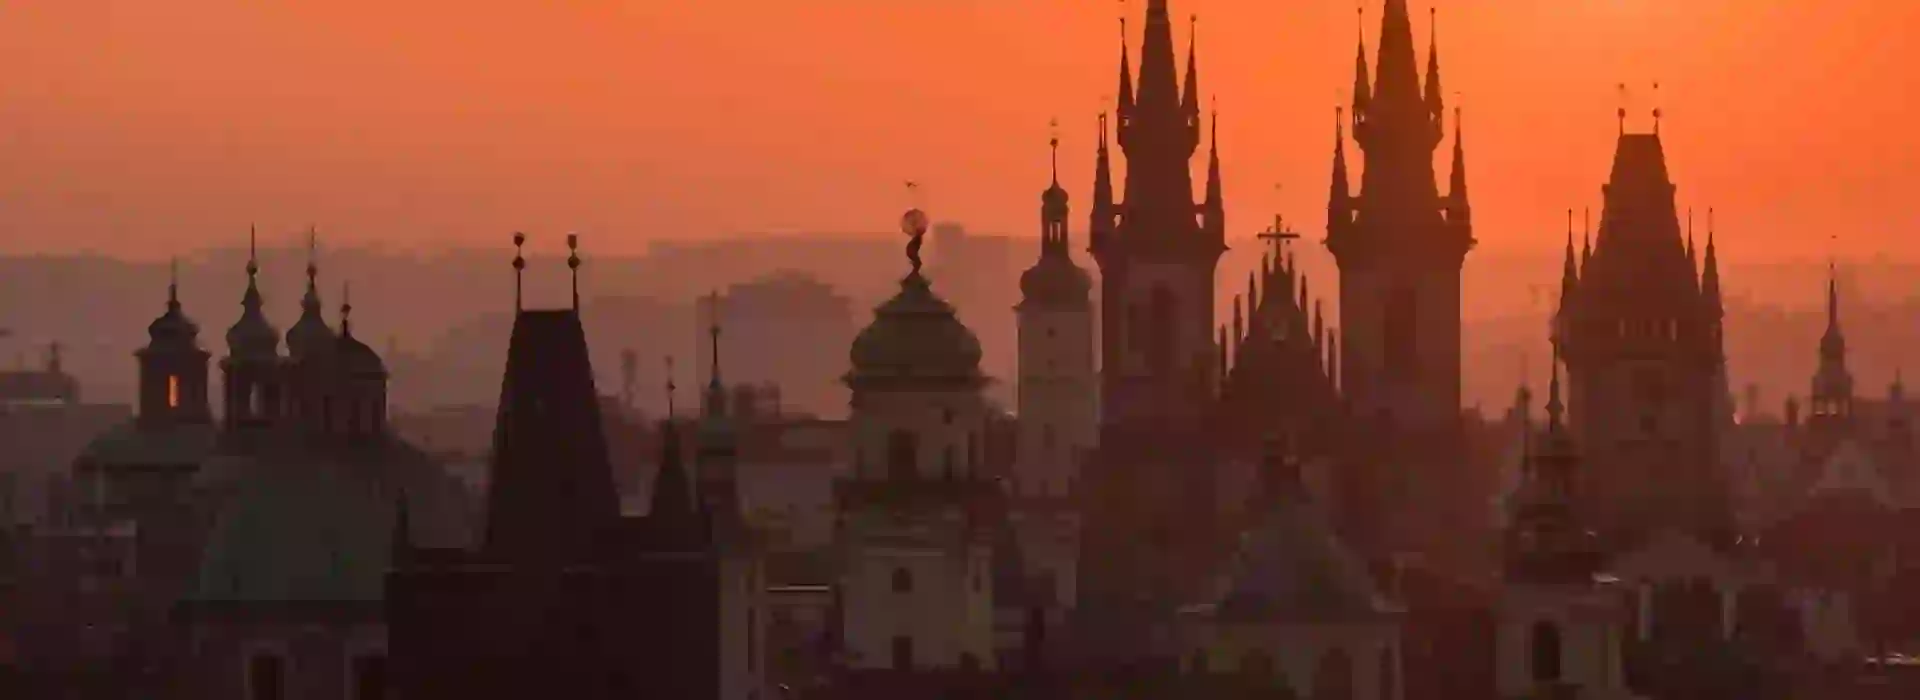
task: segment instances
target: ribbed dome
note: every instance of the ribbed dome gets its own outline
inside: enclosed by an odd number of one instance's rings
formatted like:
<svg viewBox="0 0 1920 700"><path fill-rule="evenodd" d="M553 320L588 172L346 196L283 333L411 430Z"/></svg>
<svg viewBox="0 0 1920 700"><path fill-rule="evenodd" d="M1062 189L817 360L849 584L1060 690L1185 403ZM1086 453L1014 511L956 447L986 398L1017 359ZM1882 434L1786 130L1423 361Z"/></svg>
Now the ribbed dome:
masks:
<svg viewBox="0 0 1920 700"><path fill-rule="evenodd" d="M286 344L289 356L299 360L309 355L324 353L334 347L337 336L324 320L316 287L310 277L308 288L302 303L302 315L286 334Z"/></svg>
<svg viewBox="0 0 1920 700"><path fill-rule="evenodd" d="M278 332L266 318L262 310L262 298L251 277L243 299L243 314L228 330L226 336L230 356L237 358L272 358L277 356L280 341Z"/></svg>
<svg viewBox="0 0 1920 700"><path fill-rule="evenodd" d="M879 382L956 382L976 384L986 381L979 368L982 353L980 344L974 333L958 320L953 307L933 293L926 278L915 272L901 282L901 292L875 309L875 318L855 339L850 352L852 370L846 379L850 385Z"/></svg>
<svg viewBox="0 0 1920 700"><path fill-rule="evenodd" d="M178 301L174 299L169 301L167 311L150 323L148 330L150 340L148 348L158 350L194 350L198 348L197 338L198 326L184 314Z"/></svg>

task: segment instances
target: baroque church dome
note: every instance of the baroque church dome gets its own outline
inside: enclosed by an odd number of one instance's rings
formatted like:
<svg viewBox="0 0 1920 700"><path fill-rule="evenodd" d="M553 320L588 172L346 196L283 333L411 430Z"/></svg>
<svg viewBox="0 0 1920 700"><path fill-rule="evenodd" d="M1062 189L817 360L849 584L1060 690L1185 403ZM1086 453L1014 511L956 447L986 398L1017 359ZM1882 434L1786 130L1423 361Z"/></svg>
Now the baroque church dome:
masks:
<svg viewBox="0 0 1920 700"><path fill-rule="evenodd" d="M472 542L475 520L472 494L422 452L393 437L372 445L353 447L328 446L289 435L257 443L261 448L211 460L195 484L214 524L204 547L193 599L202 602L379 601L384 597L384 576L391 566L392 544L404 501L409 541L423 547L464 547Z"/></svg>
<svg viewBox="0 0 1920 700"><path fill-rule="evenodd" d="M927 279L916 271L901 281L901 291L875 309L873 321L859 333L852 345L850 355L852 370L846 379L851 384L878 382L947 382L978 383L986 380L980 369L981 345L973 332L957 318L954 307L934 294Z"/></svg>

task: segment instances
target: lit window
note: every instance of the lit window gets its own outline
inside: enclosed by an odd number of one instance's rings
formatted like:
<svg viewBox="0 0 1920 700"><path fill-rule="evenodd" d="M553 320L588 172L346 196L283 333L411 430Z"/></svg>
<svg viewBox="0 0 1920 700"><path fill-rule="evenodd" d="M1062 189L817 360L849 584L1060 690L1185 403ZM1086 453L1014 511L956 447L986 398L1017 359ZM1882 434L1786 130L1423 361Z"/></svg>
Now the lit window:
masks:
<svg viewBox="0 0 1920 700"><path fill-rule="evenodd" d="M180 388L179 377L174 375L167 376L167 406L170 408L178 408L180 405Z"/></svg>

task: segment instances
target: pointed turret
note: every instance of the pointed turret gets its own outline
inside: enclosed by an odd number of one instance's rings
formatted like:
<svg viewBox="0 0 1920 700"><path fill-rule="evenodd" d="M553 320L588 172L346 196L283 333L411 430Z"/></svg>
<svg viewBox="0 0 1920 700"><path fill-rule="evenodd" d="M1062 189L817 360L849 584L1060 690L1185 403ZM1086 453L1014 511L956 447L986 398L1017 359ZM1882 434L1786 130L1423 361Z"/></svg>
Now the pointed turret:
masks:
<svg viewBox="0 0 1920 700"><path fill-rule="evenodd" d="M1089 225L1090 246L1093 250L1099 248L1114 231L1116 211L1115 207L1110 155L1108 145L1108 116L1104 112L1099 115L1097 141L1094 190Z"/></svg>
<svg viewBox="0 0 1920 700"><path fill-rule="evenodd" d="M1049 139L1052 163L1051 183L1041 194L1041 248L1038 262L1023 273L1020 281L1023 297L1019 309L1031 306L1083 309L1090 305L1091 277L1071 260L1068 239L1069 196L1058 181L1057 168L1058 137ZM1099 165L1104 175L1105 155L1103 143ZM1096 200L1095 208L1102 207Z"/></svg>
<svg viewBox="0 0 1920 700"><path fill-rule="evenodd" d="M1370 101L1372 88L1370 83L1364 36L1364 28L1363 9L1357 11L1355 69L1354 79L1351 88L1354 126L1357 139L1359 137Z"/></svg>
<svg viewBox="0 0 1920 700"><path fill-rule="evenodd" d="M1127 126L1135 104L1134 86L1127 40L1126 20L1123 16L1120 20L1120 66L1119 83L1116 112L1116 117L1119 121L1117 138L1124 147L1126 136Z"/></svg>
<svg viewBox="0 0 1920 700"><path fill-rule="evenodd" d="M278 356L279 333L266 318L263 309L263 300L257 285L257 275L259 271L255 230L249 229L249 258L246 266L247 286L242 299L243 314L229 329L226 336L230 357L237 359L258 360L270 360Z"/></svg>
<svg viewBox="0 0 1920 700"><path fill-rule="evenodd" d="M1197 16L1190 19L1190 39L1186 73L1183 87L1182 110L1188 117L1191 130L1197 139L1200 123L1200 112L1198 102L1198 87L1199 83L1197 63Z"/></svg>
<svg viewBox="0 0 1920 700"><path fill-rule="evenodd" d="M324 319L324 312L317 288L317 233L309 230L308 263L306 267L307 285L301 304L302 314L296 322L286 333L286 344L289 356L296 361L315 353L323 352L334 344L336 336Z"/></svg>
<svg viewBox="0 0 1920 700"><path fill-rule="evenodd" d="M1329 198L1327 206L1327 224L1330 238L1345 234L1351 222L1352 202L1347 164L1344 152L1344 133L1340 108L1336 107L1335 134L1330 182Z"/></svg>
<svg viewBox="0 0 1920 700"><path fill-rule="evenodd" d="M1693 210L1689 208L1687 214L1685 249L1690 270L1697 273L1699 269L1699 260L1696 250L1693 226Z"/></svg>
<svg viewBox="0 0 1920 700"><path fill-rule="evenodd" d="M1218 142L1218 114L1216 109L1211 115L1211 123L1209 127L1210 146L1205 199L1202 210L1206 236L1210 239L1224 241L1225 232L1223 188Z"/></svg>
<svg viewBox="0 0 1920 700"><path fill-rule="evenodd" d="M1827 290L1827 324L1820 343L1820 354L1822 362L1845 363L1846 344L1840 323L1837 288L1837 272L1835 266L1830 262Z"/></svg>
<svg viewBox="0 0 1920 700"><path fill-rule="evenodd" d="M1567 213L1568 220L1561 286L1558 307L1555 313L1555 323L1553 339L1557 343L1565 339L1565 325L1572 322L1571 315L1578 289L1578 269L1576 265L1575 250L1573 242L1573 210L1569 209Z"/></svg>
<svg viewBox="0 0 1920 700"><path fill-rule="evenodd" d="M1444 112L1437 35L1437 8L1430 8L1430 39L1428 63L1424 88L1424 100L1433 120L1436 139L1443 128L1442 119Z"/></svg>
<svg viewBox="0 0 1920 700"><path fill-rule="evenodd" d="M1166 0L1148 0L1139 79L1134 106L1141 114L1128 115L1128 127L1132 127L1136 117L1170 121L1154 126L1161 128L1188 123L1176 79L1175 57L1171 23ZM1195 146L1198 142L1189 142L1188 153Z"/></svg>
<svg viewBox="0 0 1920 700"><path fill-rule="evenodd" d="M1375 67L1376 75L1370 108L1374 111L1389 110L1395 118L1418 118L1423 125L1432 123L1434 116L1427 107L1421 88L1407 0L1386 0L1379 40L1379 52Z"/></svg>
<svg viewBox="0 0 1920 700"><path fill-rule="evenodd" d="M1470 221L1471 213L1469 200L1464 149L1463 121L1460 115L1460 109L1456 107L1455 134L1453 148L1449 195L1449 221L1453 223L1466 223Z"/></svg>

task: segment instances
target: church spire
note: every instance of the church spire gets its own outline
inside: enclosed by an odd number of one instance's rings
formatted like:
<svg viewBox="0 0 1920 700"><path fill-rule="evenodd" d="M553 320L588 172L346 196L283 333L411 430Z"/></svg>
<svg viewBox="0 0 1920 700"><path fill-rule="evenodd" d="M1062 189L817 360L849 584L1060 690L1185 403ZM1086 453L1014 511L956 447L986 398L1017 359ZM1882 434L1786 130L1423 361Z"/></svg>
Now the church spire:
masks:
<svg viewBox="0 0 1920 700"><path fill-rule="evenodd" d="M1560 367L1560 355L1557 347L1553 350L1550 371L1552 376L1549 387L1549 397L1546 407L1548 419L1548 430L1550 435L1559 435L1563 429L1563 418L1564 406L1561 400Z"/></svg>
<svg viewBox="0 0 1920 700"><path fill-rule="evenodd" d="M1211 113L1211 122L1209 126L1209 162L1207 174L1206 195L1203 212L1205 226L1209 238L1223 241L1225 232L1223 190L1223 186L1218 145L1218 113L1216 108Z"/></svg>
<svg viewBox="0 0 1920 700"><path fill-rule="evenodd" d="M1464 149L1463 122L1459 107L1455 107L1455 131L1449 192L1450 206L1456 220L1465 222L1470 216L1470 207L1468 195Z"/></svg>
<svg viewBox="0 0 1920 700"><path fill-rule="evenodd" d="M1190 32L1189 51L1182 98L1182 111L1187 116L1190 127L1197 138L1200 123L1200 111L1198 103L1198 87L1199 81L1197 63L1197 15L1190 17Z"/></svg>
<svg viewBox="0 0 1920 700"><path fill-rule="evenodd" d="M1386 0L1379 40L1379 55L1375 65L1376 81L1372 98L1373 106L1398 112L1420 105L1420 111L1429 123L1434 115L1424 108L1407 0ZM1414 116L1406 113L1402 118Z"/></svg>
<svg viewBox="0 0 1920 700"><path fill-rule="evenodd" d="M1578 269L1575 256L1573 220L1573 211L1570 207L1567 211L1567 225L1559 307L1557 313L1561 318L1562 323L1566 323L1565 315L1568 313L1577 290L1578 280Z"/></svg>
<svg viewBox="0 0 1920 700"><path fill-rule="evenodd" d="M1372 88L1370 84L1364 37L1364 8L1357 8L1355 70L1353 83L1351 88L1352 96L1353 115L1356 137L1357 139L1370 101Z"/></svg>
<svg viewBox="0 0 1920 700"><path fill-rule="evenodd" d="M1120 123L1118 137L1124 145L1127 123L1132 113L1135 101L1132 72L1130 62L1130 55L1127 42L1126 19L1123 15L1120 19L1120 52L1121 56L1119 82L1118 100L1116 110L1116 116Z"/></svg>
<svg viewBox="0 0 1920 700"><path fill-rule="evenodd" d="M1336 235L1335 231L1343 231L1351 219L1351 199L1348 169L1344 152L1344 135L1341 108L1336 107L1335 134L1328 208L1328 219L1329 235Z"/></svg>
<svg viewBox="0 0 1920 700"><path fill-rule="evenodd" d="M1428 63L1425 84L1424 100L1433 119L1436 136L1442 127L1441 118L1444 112L1437 38L1437 8L1430 8L1430 39Z"/></svg>
<svg viewBox="0 0 1920 700"><path fill-rule="evenodd" d="M1837 287L1837 269L1834 263L1830 262L1826 297L1827 305L1827 325L1821 341L1821 353L1823 361L1833 361L1844 362L1845 342L1840 320Z"/></svg>
<svg viewBox="0 0 1920 700"><path fill-rule="evenodd" d="M1098 124L1094 190L1089 226L1090 244L1097 248L1113 231L1116 216L1108 141L1108 115L1104 112L1099 115Z"/></svg>

